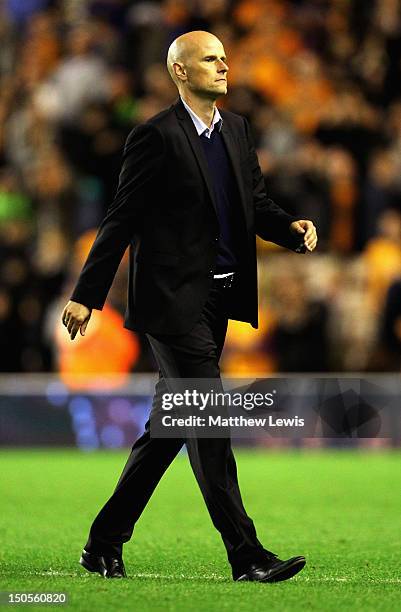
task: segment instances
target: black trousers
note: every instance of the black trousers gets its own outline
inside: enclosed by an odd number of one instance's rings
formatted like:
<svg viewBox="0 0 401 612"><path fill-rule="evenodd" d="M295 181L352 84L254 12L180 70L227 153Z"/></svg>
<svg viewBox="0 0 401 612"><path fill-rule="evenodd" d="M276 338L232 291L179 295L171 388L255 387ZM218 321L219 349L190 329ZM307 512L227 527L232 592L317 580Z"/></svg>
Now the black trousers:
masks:
<svg viewBox="0 0 401 612"><path fill-rule="evenodd" d="M252 520L246 514L239 489L236 464L229 438L173 438L151 438L149 420L143 434L135 443L112 496L101 510L93 522L85 549L90 552L106 555L122 555L122 545L131 538L135 525L163 474L185 443L191 465L214 525L220 533L227 552L228 559L235 571L242 571L251 563L266 560L266 551L258 540ZM161 410L161 395L167 391L175 391L168 388L166 379L191 378L216 379L216 384L221 386L219 363L227 328L226 304L230 297L230 288L223 288L223 283L216 279L198 322L189 334L175 336L167 335L147 336L159 367L159 378L153 400L152 412Z"/></svg>

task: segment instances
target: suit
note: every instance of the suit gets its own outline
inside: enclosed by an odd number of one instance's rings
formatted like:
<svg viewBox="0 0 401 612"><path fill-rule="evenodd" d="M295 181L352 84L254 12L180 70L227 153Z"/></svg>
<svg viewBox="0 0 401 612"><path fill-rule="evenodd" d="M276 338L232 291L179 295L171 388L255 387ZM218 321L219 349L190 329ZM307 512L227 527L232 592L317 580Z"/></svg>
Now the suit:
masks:
<svg viewBox="0 0 401 612"><path fill-rule="evenodd" d="M187 112L180 101L130 132L125 146L117 193L101 226L71 299L92 308L101 309L105 301L117 268L126 249L130 246L130 262L128 296L125 326L136 331L175 334L188 332L196 322L205 303L213 281L219 233L213 190L199 137ZM287 214L266 196L264 182L246 119L227 111L221 111L223 122L222 134L233 168L239 191L242 219L241 262L228 317L258 326L256 252L255 235L296 251L304 251L300 238L290 233L289 225L298 218Z"/></svg>
<svg viewBox="0 0 401 612"><path fill-rule="evenodd" d="M246 321L257 327L257 286L255 234L299 252L305 250L299 239L290 232L290 223L296 220L267 198L261 173L247 123L241 116L221 110L223 121L221 137L237 187L237 266L233 286L214 278L219 251L219 225L215 192L200 138L187 111L180 101L171 107L132 131L127 140L117 193L101 226L71 299L92 308L102 308L124 250L130 245L130 265L126 327L146 333L159 367L159 380L153 401L152 416L160 414L162 393L176 391L172 379L208 379L216 392L222 390L219 363L229 318ZM135 443L113 494L94 520L85 549L92 554L121 556L123 544L131 538L135 524L163 474L184 444L212 521L221 535L234 576L241 575L251 563L267 561L268 553L257 538L253 523L246 513L239 490L236 465L229 438L199 439L190 437L164 438L152 437L148 421L144 433Z"/></svg>

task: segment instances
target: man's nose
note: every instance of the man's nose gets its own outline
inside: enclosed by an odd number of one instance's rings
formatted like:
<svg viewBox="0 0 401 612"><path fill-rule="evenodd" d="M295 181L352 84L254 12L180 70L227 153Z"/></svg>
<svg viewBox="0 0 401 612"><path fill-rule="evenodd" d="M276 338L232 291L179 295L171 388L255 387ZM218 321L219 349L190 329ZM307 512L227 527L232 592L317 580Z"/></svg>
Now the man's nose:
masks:
<svg viewBox="0 0 401 612"><path fill-rule="evenodd" d="M227 64L224 61L220 60L218 67L218 72L224 72L224 73L228 72L229 68Z"/></svg>

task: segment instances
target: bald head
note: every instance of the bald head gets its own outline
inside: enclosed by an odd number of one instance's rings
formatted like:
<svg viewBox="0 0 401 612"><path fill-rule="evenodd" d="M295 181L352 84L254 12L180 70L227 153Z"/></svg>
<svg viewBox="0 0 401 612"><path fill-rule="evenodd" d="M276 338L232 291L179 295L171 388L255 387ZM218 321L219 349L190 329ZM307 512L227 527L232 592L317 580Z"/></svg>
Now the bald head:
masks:
<svg viewBox="0 0 401 612"><path fill-rule="evenodd" d="M170 75L179 90L187 84L191 82L191 77L195 74L197 70L202 70L202 62L214 62L221 71L223 63L225 73L228 69L225 63L225 55L224 48L221 42L217 37L210 33L205 31L193 31L184 34L175 39L169 48L167 56L167 67Z"/></svg>
<svg viewBox="0 0 401 612"><path fill-rule="evenodd" d="M180 63L186 65L198 54L211 47L218 45L222 45L218 38L209 32L203 31L193 31L184 34L175 39L170 46L167 55L167 68L174 82L177 83L177 79L174 68L174 63Z"/></svg>

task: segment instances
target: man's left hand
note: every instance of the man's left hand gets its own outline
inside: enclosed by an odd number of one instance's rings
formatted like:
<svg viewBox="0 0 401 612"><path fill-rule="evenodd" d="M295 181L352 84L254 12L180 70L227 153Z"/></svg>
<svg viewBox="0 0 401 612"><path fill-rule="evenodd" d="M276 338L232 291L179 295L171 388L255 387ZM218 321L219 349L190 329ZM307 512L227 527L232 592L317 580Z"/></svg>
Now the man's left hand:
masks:
<svg viewBox="0 0 401 612"><path fill-rule="evenodd" d="M313 251L317 244L317 235L316 228L311 220L299 220L291 223L290 228L291 232L295 234L304 234L304 243L306 247L309 251Z"/></svg>

